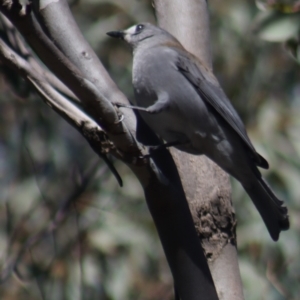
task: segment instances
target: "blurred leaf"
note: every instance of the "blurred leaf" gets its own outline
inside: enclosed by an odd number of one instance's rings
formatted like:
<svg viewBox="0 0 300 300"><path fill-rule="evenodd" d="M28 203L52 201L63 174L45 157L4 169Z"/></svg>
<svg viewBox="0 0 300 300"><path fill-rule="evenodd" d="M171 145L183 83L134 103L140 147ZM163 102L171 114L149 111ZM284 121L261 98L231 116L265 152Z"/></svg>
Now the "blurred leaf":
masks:
<svg viewBox="0 0 300 300"><path fill-rule="evenodd" d="M266 279L258 271L251 262L245 260L241 260L239 264L240 269L242 274L245 274L242 278L244 288L245 298L246 299L250 300L265 299L263 295L265 295L268 287L268 283Z"/></svg>
<svg viewBox="0 0 300 300"><path fill-rule="evenodd" d="M284 14L279 12L271 11L266 11L268 12L263 12L259 14L254 22L253 31L258 37L266 41L275 42L283 42L287 40L297 36L299 32L300 28L300 13L292 14Z"/></svg>
<svg viewBox="0 0 300 300"><path fill-rule="evenodd" d="M262 10L273 10L278 11L284 13L292 13L299 12L300 10L300 1L288 0L290 1L283 1L269 0L265 1L257 0L256 3L257 7Z"/></svg>

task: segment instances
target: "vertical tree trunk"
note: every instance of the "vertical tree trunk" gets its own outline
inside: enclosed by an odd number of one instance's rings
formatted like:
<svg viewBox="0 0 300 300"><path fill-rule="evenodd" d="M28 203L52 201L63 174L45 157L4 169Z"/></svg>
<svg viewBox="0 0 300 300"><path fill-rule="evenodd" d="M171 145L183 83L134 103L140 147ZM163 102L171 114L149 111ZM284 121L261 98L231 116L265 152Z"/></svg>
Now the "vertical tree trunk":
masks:
<svg viewBox="0 0 300 300"><path fill-rule="evenodd" d="M234 211L231 200L231 189L228 175L209 159L203 156L193 156L173 148L171 152L177 166L193 218L199 238L206 254L215 285L220 299L233 300L244 299L241 280L239 271L236 247L236 236L235 229L236 223ZM154 4L159 25L177 37L186 49L198 57L208 68L212 69L210 36L209 23L209 17L206 0L175 0L169 1L159 0L155 0Z"/></svg>

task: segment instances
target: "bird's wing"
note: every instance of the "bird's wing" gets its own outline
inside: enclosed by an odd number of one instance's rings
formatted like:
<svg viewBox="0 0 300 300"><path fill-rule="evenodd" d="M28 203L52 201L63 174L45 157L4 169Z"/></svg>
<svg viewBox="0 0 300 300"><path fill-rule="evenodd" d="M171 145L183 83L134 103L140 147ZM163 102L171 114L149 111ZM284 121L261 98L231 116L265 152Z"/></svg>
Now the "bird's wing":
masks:
<svg viewBox="0 0 300 300"><path fill-rule="evenodd" d="M176 63L176 67L195 88L197 92L201 97L207 103L231 126L244 142L254 157L253 157L257 165L264 168L268 168L268 163L262 156L257 153L250 140L246 132L246 130L242 121L229 100L221 88L216 78L203 66L194 58L193 60L185 54L185 52L177 50L178 56ZM204 77L204 71L206 75Z"/></svg>

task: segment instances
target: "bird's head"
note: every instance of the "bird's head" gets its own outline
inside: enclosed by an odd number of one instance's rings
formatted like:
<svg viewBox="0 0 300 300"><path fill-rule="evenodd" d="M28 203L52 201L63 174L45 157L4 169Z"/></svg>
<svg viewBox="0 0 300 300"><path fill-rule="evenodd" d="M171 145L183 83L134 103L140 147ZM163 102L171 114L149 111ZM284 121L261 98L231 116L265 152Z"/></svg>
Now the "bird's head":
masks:
<svg viewBox="0 0 300 300"><path fill-rule="evenodd" d="M135 49L138 45L144 44L146 41L149 42L155 40L159 42L161 39L157 37L165 38L171 36L169 33L164 30L149 23L141 23L136 25L135 25L125 30L117 31L113 31L107 32L107 36L108 35L112 37L122 39L124 40Z"/></svg>

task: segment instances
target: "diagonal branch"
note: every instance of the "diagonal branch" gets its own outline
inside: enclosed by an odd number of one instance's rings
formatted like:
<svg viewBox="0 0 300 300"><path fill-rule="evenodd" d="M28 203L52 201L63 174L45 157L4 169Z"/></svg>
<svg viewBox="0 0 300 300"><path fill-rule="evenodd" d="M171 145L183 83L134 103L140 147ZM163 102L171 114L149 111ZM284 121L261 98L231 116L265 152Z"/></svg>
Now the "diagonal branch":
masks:
<svg viewBox="0 0 300 300"><path fill-rule="evenodd" d="M38 72L42 73L43 75L52 86L61 93L69 98L74 102L79 102L79 101L71 90L66 87L59 79L50 72L44 68L37 62L32 53L25 45L21 37L14 26L12 24L2 13L0 16L0 22L3 28L2 32L2 39L7 42L8 45L17 53L22 57L24 57L32 66L32 67L36 68Z"/></svg>
<svg viewBox="0 0 300 300"><path fill-rule="evenodd" d="M0 40L0 56L2 62L21 73L27 79L48 105L80 132L82 133L97 154L104 159L110 169L115 176L119 184L122 186L122 181L118 173L106 156L106 152L114 152L115 156L118 154L115 148L111 143L107 143L107 138L105 138L105 134L98 124L75 105L70 102L46 81L49 77L43 78L44 73L42 68L33 57L28 61L21 57L5 44L3 40ZM25 45L21 46L26 49Z"/></svg>
<svg viewBox="0 0 300 300"><path fill-rule="evenodd" d="M83 104L85 110L101 127L105 128L110 138L116 145L120 149L125 152L132 152L136 153L137 147L130 148L135 144L135 139L125 126L124 122L119 122L119 116L111 103L97 87L87 78L80 71L55 45L45 34L32 13L30 6L26 6L26 10L19 6L17 12L13 5L8 5L9 1L2 1L0 8L1 12L5 14L16 27L23 36L26 41L44 63L67 87L73 91Z"/></svg>

